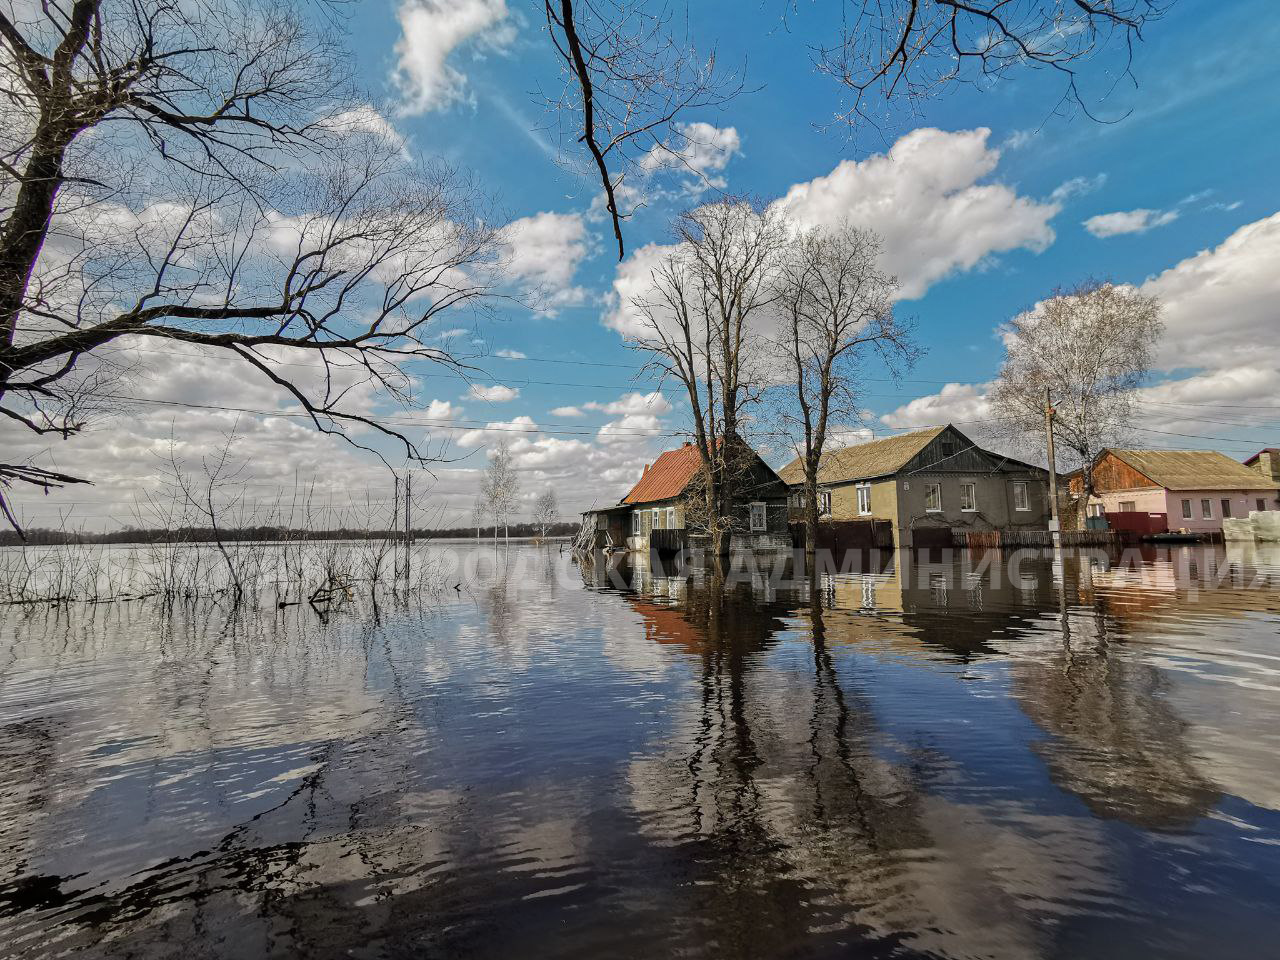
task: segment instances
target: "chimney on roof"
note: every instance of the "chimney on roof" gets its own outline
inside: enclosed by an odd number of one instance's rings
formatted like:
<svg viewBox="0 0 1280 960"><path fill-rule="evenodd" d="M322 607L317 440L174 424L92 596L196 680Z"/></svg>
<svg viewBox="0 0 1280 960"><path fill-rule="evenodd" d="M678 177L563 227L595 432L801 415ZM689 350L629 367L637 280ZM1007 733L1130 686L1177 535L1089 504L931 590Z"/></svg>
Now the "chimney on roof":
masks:
<svg viewBox="0 0 1280 960"><path fill-rule="evenodd" d="M643 468L642 475L647 473L648 467L649 469L649 464L645 463Z"/></svg>
<svg viewBox="0 0 1280 960"><path fill-rule="evenodd" d="M685 447L691 447L692 445L691 441L685 441L683 445Z"/></svg>

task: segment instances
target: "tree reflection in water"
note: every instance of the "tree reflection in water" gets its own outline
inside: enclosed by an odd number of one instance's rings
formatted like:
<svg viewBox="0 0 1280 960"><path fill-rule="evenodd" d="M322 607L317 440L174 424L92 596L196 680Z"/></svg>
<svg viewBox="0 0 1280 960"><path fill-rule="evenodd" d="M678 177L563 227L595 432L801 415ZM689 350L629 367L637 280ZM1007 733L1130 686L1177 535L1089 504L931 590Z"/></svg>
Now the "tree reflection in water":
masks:
<svg viewBox="0 0 1280 960"><path fill-rule="evenodd" d="M142 607L52 613L0 622L0 846L0 941L13 956L84 953L125 956L369 955L758 956L826 955L1024 958L1224 955L1214 930L1231 921L1239 956L1262 955L1280 927L1276 877L1261 855L1280 839L1271 713L1277 686L1264 667L1276 630L1275 592L1253 588L1234 572L1194 602L1160 555L1136 571L1033 556L1003 580L981 564L903 554L796 584L771 560L662 576L630 559L581 570L585 590L553 553L480 545L483 569L443 610L349 609L322 621L296 608L256 621L199 609L158 618ZM1224 689L1244 717L1238 738L1219 736Z"/></svg>

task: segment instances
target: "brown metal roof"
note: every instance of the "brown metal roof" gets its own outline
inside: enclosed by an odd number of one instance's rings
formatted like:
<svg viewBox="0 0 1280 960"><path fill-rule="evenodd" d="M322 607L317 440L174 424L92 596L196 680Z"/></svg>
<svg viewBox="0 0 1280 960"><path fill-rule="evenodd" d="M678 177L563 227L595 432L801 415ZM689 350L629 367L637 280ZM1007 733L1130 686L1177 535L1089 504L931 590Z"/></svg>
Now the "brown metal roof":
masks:
<svg viewBox="0 0 1280 960"><path fill-rule="evenodd" d="M1262 453L1280 454L1280 448L1270 447L1265 447L1242 462L1247 466L1250 466L1256 462L1260 457Z"/></svg>
<svg viewBox="0 0 1280 960"><path fill-rule="evenodd" d="M897 472L943 431L947 427L933 427L900 435L867 442L824 453L819 464L818 479L819 484L838 483L883 476ZM780 478L790 485L803 483L803 465L798 457L779 471Z"/></svg>
<svg viewBox="0 0 1280 960"><path fill-rule="evenodd" d="M1224 454L1214 451L1167 451L1110 449L1111 453L1147 477L1156 485L1170 490L1275 490L1275 483Z"/></svg>
<svg viewBox="0 0 1280 960"><path fill-rule="evenodd" d="M622 500L623 504L640 504L664 500L680 496L701 467L699 449L690 443L679 448L662 453L654 463L646 469L641 478Z"/></svg>

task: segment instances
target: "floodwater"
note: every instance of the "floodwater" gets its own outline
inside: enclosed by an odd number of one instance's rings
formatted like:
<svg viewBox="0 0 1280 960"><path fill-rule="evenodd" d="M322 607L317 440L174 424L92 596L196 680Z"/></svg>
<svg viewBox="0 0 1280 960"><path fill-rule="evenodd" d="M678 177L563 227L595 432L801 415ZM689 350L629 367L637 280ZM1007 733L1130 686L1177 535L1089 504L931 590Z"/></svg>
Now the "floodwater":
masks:
<svg viewBox="0 0 1280 960"><path fill-rule="evenodd" d="M666 580L639 566L576 568L557 546L461 547L467 576L430 604L358 600L322 615L305 606L234 612L215 604L165 609L149 601L0 611L0 956L9 957L635 957L1256 958L1275 955L1280 938L1280 549L1174 548L1123 557L1072 554L1057 568L1044 555L860 558L859 571L824 575L814 589L781 579L769 564Z"/></svg>

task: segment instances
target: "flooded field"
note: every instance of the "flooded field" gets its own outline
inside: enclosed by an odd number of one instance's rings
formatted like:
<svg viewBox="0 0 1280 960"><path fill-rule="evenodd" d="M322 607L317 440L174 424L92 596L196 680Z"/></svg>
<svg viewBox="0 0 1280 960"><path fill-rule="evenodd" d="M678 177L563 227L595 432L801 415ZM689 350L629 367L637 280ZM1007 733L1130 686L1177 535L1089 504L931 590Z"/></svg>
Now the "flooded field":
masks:
<svg viewBox="0 0 1280 960"><path fill-rule="evenodd" d="M577 568L557 546L457 546L443 591L428 598L356 599L330 610L132 602L11 606L0 611L0 956L636 957L1255 958L1274 955L1280 936L1280 549L1183 547L1128 555L1072 554L1058 567L1042 554L864 558L810 586L767 562L671 580L630 564Z"/></svg>

